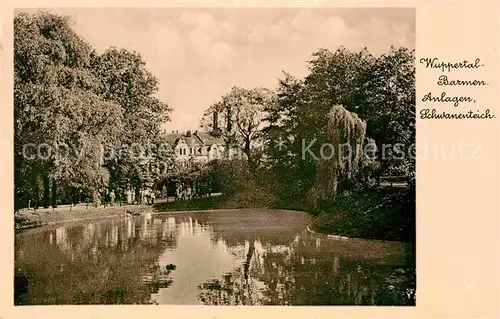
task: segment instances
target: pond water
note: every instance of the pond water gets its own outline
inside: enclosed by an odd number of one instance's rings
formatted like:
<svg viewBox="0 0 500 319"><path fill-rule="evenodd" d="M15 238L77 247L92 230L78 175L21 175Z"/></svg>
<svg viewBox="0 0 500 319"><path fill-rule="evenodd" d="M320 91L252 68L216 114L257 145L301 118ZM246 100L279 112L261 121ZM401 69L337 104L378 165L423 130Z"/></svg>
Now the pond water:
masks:
<svg viewBox="0 0 500 319"><path fill-rule="evenodd" d="M340 241L306 231L310 218L306 213L260 210L222 211L160 214L147 218L143 216L104 219L29 230L16 234L15 261L15 304L121 304L232 305L414 305L415 287L414 263L411 246L402 243L361 240Z"/></svg>

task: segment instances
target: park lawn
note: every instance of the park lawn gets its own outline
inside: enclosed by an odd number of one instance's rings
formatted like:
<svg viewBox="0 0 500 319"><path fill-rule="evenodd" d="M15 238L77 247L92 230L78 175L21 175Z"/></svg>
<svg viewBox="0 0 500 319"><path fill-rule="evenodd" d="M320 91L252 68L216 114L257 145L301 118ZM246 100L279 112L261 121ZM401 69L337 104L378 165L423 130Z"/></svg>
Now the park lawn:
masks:
<svg viewBox="0 0 500 319"><path fill-rule="evenodd" d="M247 208L245 207L238 207L238 205L231 205L225 196L218 196L214 197L195 198L188 200L179 200L167 202L160 203L153 205L154 209L158 212L185 211L202 210L220 209L237 208Z"/></svg>

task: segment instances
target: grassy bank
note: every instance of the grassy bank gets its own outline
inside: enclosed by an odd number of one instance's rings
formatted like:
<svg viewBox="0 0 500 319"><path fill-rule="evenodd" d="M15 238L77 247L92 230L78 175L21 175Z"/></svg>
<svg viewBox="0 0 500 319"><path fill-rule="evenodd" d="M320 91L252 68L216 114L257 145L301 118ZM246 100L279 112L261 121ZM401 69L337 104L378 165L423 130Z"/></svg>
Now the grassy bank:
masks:
<svg viewBox="0 0 500 319"><path fill-rule="evenodd" d="M184 211L222 209L254 208L256 206L245 205L245 203L238 202L231 200L225 196L218 196L216 197L212 197L196 198L189 200L184 200L167 202L156 204L153 206L156 211L161 212Z"/></svg>
<svg viewBox="0 0 500 319"><path fill-rule="evenodd" d="M326 212L320 214L315 218L311 227L315 231L323 233L342 235L353 237L371 239L392 240L410 242L414 242L415 230L415 211L414 190L387 188L360 192L336 199Z"/></svg>
<svg viewBox="0 0 500 319"><path fill-rule="evenodd" d="M165 202L156 204L152 207L141 205L111 206L98 208L88 207L76 207L65 209L58 208L54 210L23 211L15 215L15 229L23 229L42 226L62 222L109 217L123 215L128 211L136 213L154 210L160 212L187 211L221 209L262 208L308 211L315 216L310 228L318 233L331 234L359 238L414 242L415 230L415 194L414 190L386 188L382 189L365 190L343 196L339 196L336 200L321 207L321 212L310 208L303 204L299 205L285 202L280 202L265 201L255 197L255 194L248 196L239 195L235 196L222 196L199 198L189 200Z"/></svg>

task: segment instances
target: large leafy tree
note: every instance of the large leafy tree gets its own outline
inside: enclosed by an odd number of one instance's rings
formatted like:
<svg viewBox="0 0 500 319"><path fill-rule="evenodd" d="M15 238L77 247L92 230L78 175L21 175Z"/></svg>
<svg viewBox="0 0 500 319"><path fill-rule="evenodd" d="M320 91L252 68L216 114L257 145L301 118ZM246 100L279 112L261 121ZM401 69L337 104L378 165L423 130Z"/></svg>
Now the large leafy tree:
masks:
<svg viewBox="0 0 500 319"><path fill-rule="evenodd" d="M167 159L167 149L159 149L166 146L160 135L160 127L162 123L169 120L168 113L170 109L167 105L154 96L158 90L158 81L147 68L139 53L111 48L95 59L92 68L99 79L99 89L101 96L108 101L115 103L121 106L123 121L123 129L120 139L121 153L109 153L105 164L113 173L113 181L116 187L124 189L130 186L137 188L141 187L144 183L151 183L159 177L158 169L152 167L156 160L162 160L164 165L170 166L172 162Z"/></svg>
<svg viewBox="0 0 500 319"><path fill-rule="evenodd" d="M56 194L56 180L75 186L85 186L96 193L105 175L101 170L96 169L99 164L98 156L87 156L86 153L95 153L97 149L91 150L101 143L114 143L121 127L121 115L119 106L100 97L95 76L90 69L95 53L90 46L71 29L68 18L46 13L31 15L22 13L16 16L14 22L14 116L15 172L16 204L22 205L29 199L38 199L39 181L43 179L44 195L44 206L48 205L48 188L50 179ZM29 155L25 157L28 144L35 149L44 148L47 152L46 156ZM61 145L65 145L65 156L58 156L56 150L61 150Z"/></svg>
<svg viewBox="0 0 500 319"><path fill-rule="evenodd" d="M327 154L321 154L317 161L318 172L317 177L317 188L321 190L322 199L333 198L336 194L337 190L342 182L347 183L351 183L355 181L362 168L364 161L363 149L366 131L366 122L363 121L354 113L348 111L343 107L338 105L332 107L328 115L328 121L326 131L331 147Z"/></svg>
<svg viewBox="0 0 500 319"><path fill-rule="evenodd" d="M266 109L275 102L275 96L273 92L264 88L260 88L246 89L238 87L233 87L229 93L223 96L220 101L216 103L206 110L202 122L203 127L217 136L221 136L229 147L234 145L241 148L250 163L253 163L252 148L254 144L261 141L262 135L263 121L266 115Z"/></svg>
<svg viewBox="0 0 500 319"><path fill-rule="evenodd" d="M35 14L20 13L14 17L14 116L15 180L16 207L26 206L29 199L37 202L43 197L43 205L48 207L50 194L49 188L52 183L52 204L56 205L57 185L71 190L84 189L91 193L95 201L99 201L99 191L111 184L120 184L121 180L142 174L138 167L150 158L138 156L132 157L121 151L124 144L138 143L140 151L147 148L147 141L158 145L160 123L168 119L169 107L154 96L158 88L158 81L146 68L139 54L123 50L111 49L100 55L72 29L69 18L43 12ZM36 150L44 150L47 156L39 156Z"/></svg>
<svg viewBox="0 0 500 319"><path fill-rule="evenodd" d="M392 48L386 53L374 58L366 49L356 53L340 47L335 53L324 50L320 50L313 55L313 59L310 63L310 74L305 78L307 96L309 101L307 108L311 126L314 122L321 127L326 127L327 116L330 106L338 104L343 105L348 111L355 112L359 117L367 122L367 135L374 139L379 150L388 150L378 154L382 167L379 174L390 175L398 174L410 176L414 174L414 162L408 154L401 155L401 151L407 151L415 141L415 80L414 51L404 48Z"/></svg>
<svg viewBox="0 0 500 319"><path fill-rule="evenodd" d="M415 85L414 52L404 48L391 48L386 54L376 57L369 53L366 49L359 52L352 52L342 47L333 53L323 48L314 53L309 65L309 74L302 80L285 73L277 88L277 103L268 109L268 115L266 119L269 124L264 130L266 138L270 143L267 152L270 169L283 186L277 188L280 193L288 199L299 198L297 194L306 193L316 184L319 177L324 174L318 167L316 159L304 152L304 146L313 145L309 148L313 154L319 155L321 146L332 141L330 133L343 128L331 126L331 107L340 104L347 113L351 113L366 123L366 138L362 144L372 146L367 148L378 159L369 165L362 165L361 173L368 176L385 175L398 175L413 176L415 168L413 158L407 153L402 155L401 151L410 149L415 140ZM350 187L348 183L341 183L344 187Z"/></svg>
<svg viewBox="0 0 500 319"><path fill-rule="evenodd" d="M271 172L277 186L273 188L278 193L279 197L286 199L284 200L303 198L303 196L315 182L315 177L316 167L314 159L310 157L302 157L302 140L306 141L306 137L307 129L304 127L306 123L301 117L302 116L300 110L305 106L305 86L304 81L293 76L285 72L283 78L279 80L278 86L276 90L276 103L273 104L266 108L267 114L266 121L268 124L263 130L266 142L266 166Z"/></svg>
<svg viewBox="0 0 500 319"><path fill-rule="evenodd" d="M412 146L416 142L415 79L414 51L404 48L391 48L391 50L377 58L373 65L360 76L358 81L362 83L354 96L356 97L358 108L354 110L363 118L367 120L367 134L376 141L378 149L382 151L386 148L386 152L379 154L382 166L382 173L388 175L402 175L414 177L415 171L415 160L411 153Z"/></svg>

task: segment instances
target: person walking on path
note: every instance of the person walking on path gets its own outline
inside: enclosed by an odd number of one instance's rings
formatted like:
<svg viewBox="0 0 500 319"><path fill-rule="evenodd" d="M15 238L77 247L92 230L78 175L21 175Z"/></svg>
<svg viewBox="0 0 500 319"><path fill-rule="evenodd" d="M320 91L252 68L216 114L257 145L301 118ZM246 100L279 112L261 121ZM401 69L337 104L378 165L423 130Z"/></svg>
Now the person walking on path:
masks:
<svg viewBox="0 0 500 319"><path fill-rule="evenodd" d="M180 200L180 187L176 187L176 200Z"/></svg>
<svg viewBox="0 0 500 319"><path fill-rule="evenodd" d="M149 189L145 189L144 192L144 196L146 203L146 205L149 205L150 203L150 191Z"/></svg>
<svg viewBox="0 0 500 319"><path fill-rule="evenodd" d="M133 202L132 197L132 193L130 189L127 189L126 193L127 203L128 204L132 204Z"/></svg>
<svg viewBox="0 0 500 319"><path fill-rule="evenodd" d="M146 194L145 190L141 190L140 193L140 204L144 203L145 201Z"/></svg>
<svg viewBox="0 0 500 319"><path fill-rule="evenodd" d="M115 193L113 189L110 193L110 202L111 206L114 206L115 202Z"/></svg>
<svg viewBox="0 0 500 319"><path fill-rule="evenodd" d="M153 205L155 200L155 191L152 191L150 196L151 200L151 205Z"/></svg>

